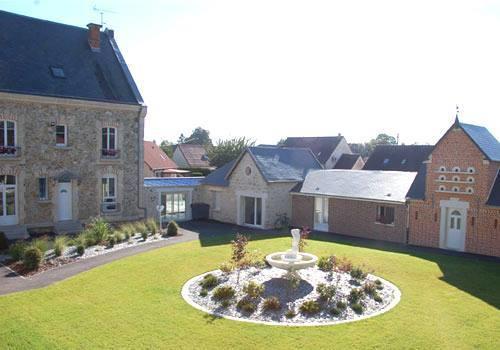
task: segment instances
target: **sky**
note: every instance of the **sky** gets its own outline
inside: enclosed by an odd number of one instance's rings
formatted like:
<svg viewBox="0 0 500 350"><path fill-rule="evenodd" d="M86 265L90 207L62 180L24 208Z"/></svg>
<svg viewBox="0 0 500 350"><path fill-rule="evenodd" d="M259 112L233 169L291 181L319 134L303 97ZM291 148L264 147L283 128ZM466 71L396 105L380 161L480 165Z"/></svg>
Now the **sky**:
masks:
<svg viewBox="0 0 500 350"><path fill-rule="evenodd" d="M93 8L103 9L105 26L115 29L115 37L148 107L144 139L176 141L181 132L188 136L197 125L208 129L213 140L245 136L259 143L274 143L287 136L329 136L341 133L350 142L366 142L382 132L399 137L403 143L434 144L454 121L456 105L460 108L460 121L485 126L499 139L500 132L500 1L473 0L363 1L226 0L214 1L94 0L0 0L0 9L35 17L84 27L89 22L100 22L100 13Z"/></svg>

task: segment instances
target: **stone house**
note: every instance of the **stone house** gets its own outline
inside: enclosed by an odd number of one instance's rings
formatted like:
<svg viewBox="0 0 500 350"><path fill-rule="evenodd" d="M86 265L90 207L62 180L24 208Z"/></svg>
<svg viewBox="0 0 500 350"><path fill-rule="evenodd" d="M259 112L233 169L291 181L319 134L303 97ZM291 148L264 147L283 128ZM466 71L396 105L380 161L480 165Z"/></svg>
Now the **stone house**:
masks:
<svg viewBox="0 0 500 350"><path fill-rule="evenodd" d="M101 31L101 25L91 24L83 28L36 19L0 11L0 28L2 47L0 51L0 231L4 231L10 239L25 237L28 228L52 227L57 232L77 231L90 218L100 215L111 221L139 219L145 216L142 197L143 179L143 135L146 107L115 40L113 30Z"/></svg>
<svg viewBox="0 0 500 350"><path fill-rule="evenodd" d="M292 148L272 146L248 147L235 161L227 164L208 175L201 183L197 200L210 206L210 218L219 221L260 228L274 228L279 215L285 215L290 219L291 211L289 191L300 183L311 169L322 169L322 166L308 148Z"/></svg>
<svg viewBox="0 0 500 350"><path fill-rule="evenodd" d="M344 154L352 154L351 149L345 138L339 134L338 136L316 137L288 137L283 144L284 147L301 148L309 148L318 160L323 166L324 169L330 169L334 168L336 164L342 156ZM354 167L357 162L359 165L359 161L351 163Z"/></svg>
<svg viewBox="0 0 500 350"><path fill-rule="evenodd" d="M425 163L425 169L409 199L409 244L441 248L487 255L500 256L500 182L499 178L500 160L500 143L485 127L462 123L457 118L455 122L436 144Z"/></svg>

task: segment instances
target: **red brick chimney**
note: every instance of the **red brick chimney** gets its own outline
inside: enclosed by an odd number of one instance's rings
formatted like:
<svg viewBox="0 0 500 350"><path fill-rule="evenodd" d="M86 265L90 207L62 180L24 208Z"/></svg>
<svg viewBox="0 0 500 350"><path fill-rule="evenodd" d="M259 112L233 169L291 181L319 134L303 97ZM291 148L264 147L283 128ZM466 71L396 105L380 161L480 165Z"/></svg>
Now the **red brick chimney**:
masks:
<svg viewBox="0 0 500 350"><path fill-rule="evenodd" d="M96 52L100 51L100 30L102 26L98 24L92 23L86 24L89 29L88 36L88 42L91 49L91 50Z"/></svg>

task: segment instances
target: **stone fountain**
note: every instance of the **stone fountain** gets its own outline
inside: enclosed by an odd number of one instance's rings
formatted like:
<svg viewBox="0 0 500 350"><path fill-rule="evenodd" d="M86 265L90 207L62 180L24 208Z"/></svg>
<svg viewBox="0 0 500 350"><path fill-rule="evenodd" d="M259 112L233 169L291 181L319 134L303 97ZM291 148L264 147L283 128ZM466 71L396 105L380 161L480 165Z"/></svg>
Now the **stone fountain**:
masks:
<svg viewBox="0 0 500 350"><path fill-rule="evenodd" d="M318 257L312 254L301 252L299 252L300 233L300 229L291 229L292 241L292 249L285 252L278 252L272 253L266 256L266 260L271 266L291 272L315 266L317 262Z"/></svg>

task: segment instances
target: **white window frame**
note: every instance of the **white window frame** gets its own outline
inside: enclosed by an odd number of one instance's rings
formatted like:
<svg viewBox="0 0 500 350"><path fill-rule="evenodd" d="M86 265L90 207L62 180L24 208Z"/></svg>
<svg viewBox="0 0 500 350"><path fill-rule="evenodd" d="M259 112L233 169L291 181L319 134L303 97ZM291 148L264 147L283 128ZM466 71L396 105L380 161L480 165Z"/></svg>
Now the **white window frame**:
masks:
<svg viewBox="0 0 500 350"><path fill-rule="evenodd" d="M16 121L4 119L0 119L0 122L3 122L4 124L4 143L6 144L0 145L0 146L7 147L16 147L17 145L17 125ZM14 145L7 145L7 141L8 137L7 138L8 132L7 123L10 122L14 124Z"/></svg>
<svg viewBox="0 0 500 350"><path fill-rule="evenodd" d="M49 199L48 192L48 178L44 176L38 178L38 200L43 201L45 201ZM42 178L44 180L45 186L45 192L43 196L41 195L40 186Z"/></svg>
<svg viewBox="0 0 500 350"><path fill-rule="evenodd" d="M114 127L102 127L101 130L101 144L102 142L102 133L105 128L106 130L106 148L103 142L102 146L102 149L107 150L117 150L118 148L118 128ZM114 132L115 142L114 148L110 148L109 146L110 142L110 129L114 129Z"/></svg>
<svg viewBox="0 0 500 350"><path fill-rule="evenodd" d="M57 124L55 127L56 145L56 146L60 147L64 147L67 146L68 142L68 128L66 124ZM57 140L57 134L58 136L57 128L61 126L64 127L64 143L58 143Z"/></svg>
<svg viewBox="0 0 500 350"><path fill-rule="evenodd" d="M106 175L101 177L101 186L102 190L101 196L102 194L102 203L111 204L117 203L117 177L114 175ZM110 195L109 186L110 181L108 180L113 179L114 193L113 197ZM103 181L106 179L107 192L106 192Z"/></svg>

